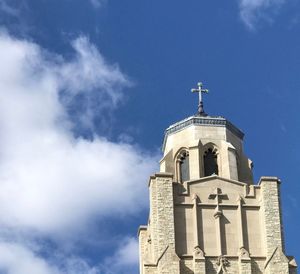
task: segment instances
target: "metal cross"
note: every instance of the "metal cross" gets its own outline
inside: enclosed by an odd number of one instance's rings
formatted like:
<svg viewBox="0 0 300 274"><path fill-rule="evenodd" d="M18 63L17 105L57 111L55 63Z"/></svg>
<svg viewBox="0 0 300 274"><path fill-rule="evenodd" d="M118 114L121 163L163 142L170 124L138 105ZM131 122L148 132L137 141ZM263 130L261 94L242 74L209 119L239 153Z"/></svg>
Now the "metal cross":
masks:
<svg viewBox="0 0 300 274"><path fill-rule="evenodd" d="M197 92L199 93L199 97L198 114L201 116L207 116L207 115L204 110L202 98L202 93L208 93L208 89L204 89L203 86L202 82L198 82L197 87L198 85L198 88L194 88L190 90L193 92Z"/></svg>

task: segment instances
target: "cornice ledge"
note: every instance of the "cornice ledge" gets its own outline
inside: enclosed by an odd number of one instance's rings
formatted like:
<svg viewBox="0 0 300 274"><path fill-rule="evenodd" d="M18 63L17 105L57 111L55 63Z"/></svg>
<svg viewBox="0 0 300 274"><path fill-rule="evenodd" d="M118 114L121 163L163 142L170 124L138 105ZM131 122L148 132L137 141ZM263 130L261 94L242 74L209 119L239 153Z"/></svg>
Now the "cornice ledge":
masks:
<svg viewBox="0 0 300 274"><path fill-rule="evenodd" d="M235 126L228 120L223 117L219 116L217 117L210 117L212 116L205 117L191 116L187 118L169 126L165 131L164 141L163 142L162 149L164 152L167 136L180 131L192 125L205 126L211 126L224 127L229 130L243 140L244 136L244 134L240 129Z"/></svg>
<svg viewBox="0 0 300 274"><path fill-rule="evenodd" d="M222 181L224 181L237 185L242 186L244 187L249 185L249 184L242 182L226 178L218 176L219 175L213 175L211 176L203 177L198 179L192 180L185 182L186 186L186 191L180 194L177 195L182 196L189 196L190 194L190 186L194 184L201 183L202 183L213 180L218 179Z"/></svg>
<svg viewBox="0 0 300 274"><path fill-rule="evenodd" d="M139 238L139 236L142 230L143 231L147 231L148 227L146 225L143 225L139 226L137 235Z"/></svg>
<svg viewBox="0 0 300 274"><path fill-rule="evenodd" d="M262 182L267 182L265 181L269 182L273 182L275 181L280 184L281 182L281 181L278 177L266 176L262 176L259 181L258 184L260 186Z"/></svg>
<svg viewBox="0 0 300 274"><path fill-rule="evenodd" d="M156 173L150 176L148 183L148 186L150 186L151 182L151 180L158 178L168 178L173 179L174 175L172 173L164 172L160 172Z"/></svg>
<svg viewBox="0 0 300 274"><path fill-rule="evenodd" d="M209 181L217 179L231 183L242 186L249 185L246 183L242 182L226 178L218 176L219 175L211 175L213 176L202 177L198 179L192 180L186 182L188 186L189 185L195 184L199 182L201 182L199 183Z"/></svg>

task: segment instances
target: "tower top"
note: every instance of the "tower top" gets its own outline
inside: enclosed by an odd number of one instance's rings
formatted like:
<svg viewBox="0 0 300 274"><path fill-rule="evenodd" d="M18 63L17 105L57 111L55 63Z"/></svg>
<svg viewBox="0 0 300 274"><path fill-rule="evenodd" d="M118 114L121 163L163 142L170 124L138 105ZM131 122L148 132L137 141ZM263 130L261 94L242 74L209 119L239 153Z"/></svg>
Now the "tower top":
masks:
<svg viewBox="0 0 300 274"><path fill-rule="evenodd" d="M204 131L208 129L208 127L223 128L230 131L232 133L236 136L241 140L243 140L244 134L241 130L234 125L228 120L220 116L214 117L206 115L206 116L199 117L199 115L195 115L189 117L169 126L165 131L164 139L163 142L162 151L166 150L165 149L167 138L171 135L176 134L176 133L192 126L200 127L204 127L203 128Z"/></svg>
<svg viewBox="0 0 300 274"><path fill-rule="evenodd" d="M209 91L203 88L203 84L198 82L198 87L191 91L199 93L199 108L198 113L175 123L169 126L165 131L164 139L162 149L163 153L163 157L160 162L160 171L174 174L175 180L184 181L194 180L214 174L232 180L241 181L248 184L253 184L252 167L252 161L243 153L243 141L244 133L227 119L220 116L212 116L208 115L204 112L201 94ZM189 156L190 166L186 166L179 177L178 173L177 160L180 163ZM212 160L210 164L205 164L204 158Z"/></svg>
<svg viewBox="0 0 300 274"><path fill-rule="evenodd" d="M197 116L207 116L207 115L204 110L202 95L202 93L208 93L208 89L204 89L203 87L203 83L202 82L198 82L197 87L198 88L195 88L191 89L191 92L197 92L199 94L198 111Z"/></svg>
<svg viewBox="0 0 300 274"><path fill-rule="evenodd" d="M139 229L140 274L199 274L221 273L282 274L297 273L297 265L294 257L285 256L281 215L280 198L280 181L273 177L262 177L258 185L254 185L252 170L253 165L251 160L245 155L243 147L243 132L225 118L218 116L209 116L204 112L201 94L208 92L200 82L197 88L191 90L199 93L199 106L198 113L174 124L166 129L163 147L163 156L160 162L160 172L151 176L148 184L150 195L150 207L148 225Z"/></svg>

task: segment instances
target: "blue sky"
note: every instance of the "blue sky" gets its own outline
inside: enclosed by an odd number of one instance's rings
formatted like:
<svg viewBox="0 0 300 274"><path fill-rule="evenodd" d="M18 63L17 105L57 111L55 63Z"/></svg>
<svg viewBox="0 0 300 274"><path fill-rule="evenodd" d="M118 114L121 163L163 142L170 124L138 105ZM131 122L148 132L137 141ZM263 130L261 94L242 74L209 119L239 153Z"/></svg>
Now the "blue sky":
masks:
<svg viewBox="0 0 300 274"><path fill-rule="evenodd" d="M187 2L178 1L54 0L0 0L0 209L0 272L11 274L31 273L44 274L63 273L80 274L138 273L136 232L139 225L146 223L148 212L147 180L149 175L157 170L164 130L171 124L195 113L197 108L197 97L189 91L200 79L211 92L205 98L205 109L208 114L225 116L245 133L245 152L253 160L256 181L262 176L278 176L282 181L282 201L287 253L300 258L299 243L300 220L298 211L300 190L298 174L300 125L298 112L300 99L300 2L296 0L257 0L209 1L191 0Z"/></svg>

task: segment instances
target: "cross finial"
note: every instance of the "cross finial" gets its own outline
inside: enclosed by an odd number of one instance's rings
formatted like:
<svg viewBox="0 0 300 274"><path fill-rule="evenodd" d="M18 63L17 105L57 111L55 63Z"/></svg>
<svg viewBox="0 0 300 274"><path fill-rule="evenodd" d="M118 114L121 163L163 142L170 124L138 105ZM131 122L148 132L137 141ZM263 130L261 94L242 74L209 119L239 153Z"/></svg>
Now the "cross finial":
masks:
<svg viewBox="0 0 300 274"><path fill-rule="evenodd" d="M203 83L202 82L198 82L197 86L199 87L191 89L192 92L198 92L199 94L199 100L198 111L198 115L203 116L207 116L207 115L204 110L202 98L202 93L208 93L208 89L204 89L203 87Z"/></svg>

